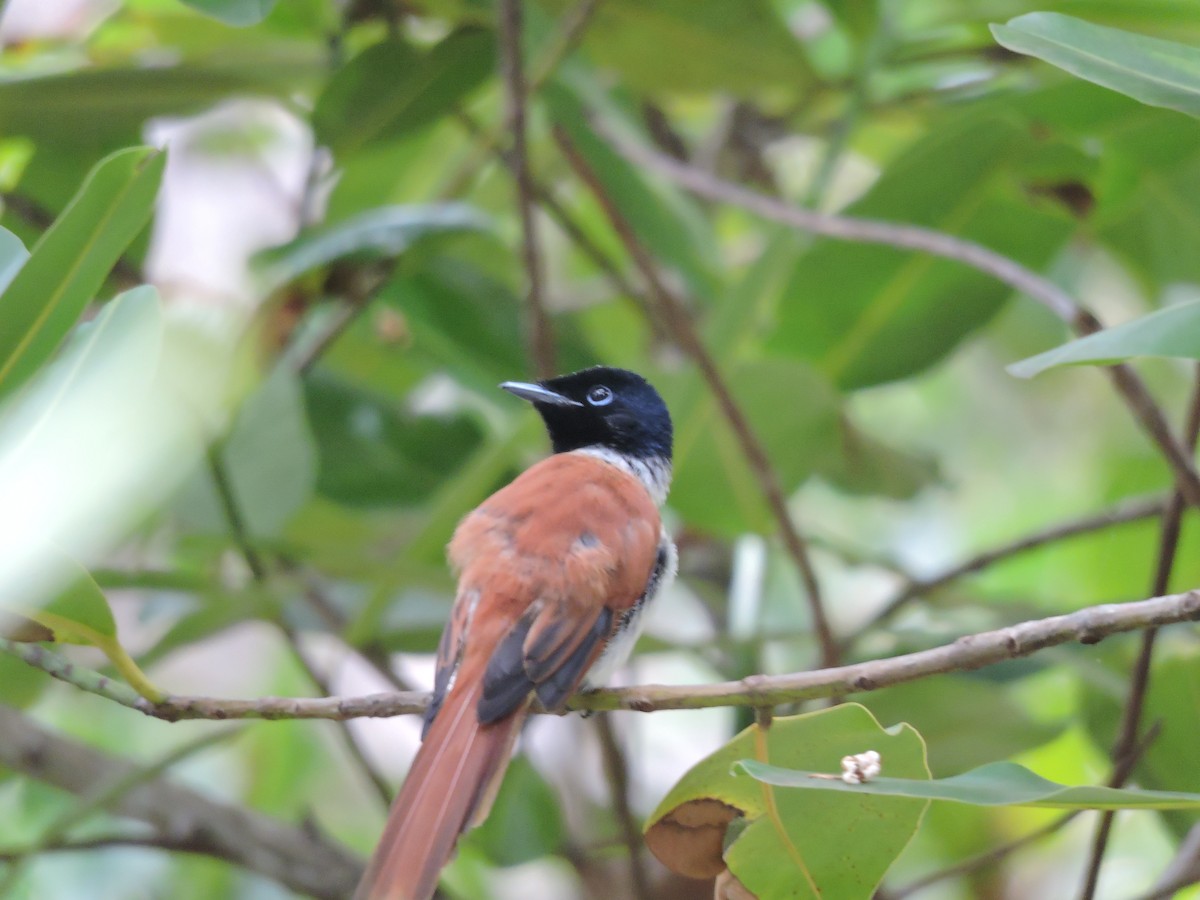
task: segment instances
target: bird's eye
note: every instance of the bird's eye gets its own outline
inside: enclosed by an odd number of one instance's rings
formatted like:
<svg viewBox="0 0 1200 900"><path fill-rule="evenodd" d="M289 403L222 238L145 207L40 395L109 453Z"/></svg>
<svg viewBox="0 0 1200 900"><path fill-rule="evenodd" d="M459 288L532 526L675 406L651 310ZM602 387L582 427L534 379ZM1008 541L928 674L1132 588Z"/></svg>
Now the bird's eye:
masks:
<svg viewBox="0 0 1200 900"><path fill-rule="evenodd" d="M593 406L604 406L611 403L614 395L610 389L604 386L596 386L589 391L586 398L589 404Z"/></svg>

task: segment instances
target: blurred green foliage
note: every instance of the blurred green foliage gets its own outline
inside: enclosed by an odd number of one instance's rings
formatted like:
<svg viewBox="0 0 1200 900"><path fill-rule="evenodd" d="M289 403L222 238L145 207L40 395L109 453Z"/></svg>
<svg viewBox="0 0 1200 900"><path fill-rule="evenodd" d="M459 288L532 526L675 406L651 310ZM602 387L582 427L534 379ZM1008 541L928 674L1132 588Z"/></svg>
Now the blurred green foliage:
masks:
<svg viewBox="0 0 1200 900"><path fill-rule="evenodd" d="M753 474L709 390L648 307L641 276L589 188L572 175L553 133L565 134L684 302L811 540L828 610L851 661L927 647L966 633L1098 603L1146 596L1156 560L1157 524L1148 519L1037 548L911 600L896 616L859 632L897 591L981 551L1172 483L1170 472L1095 371L1082 367L1022 382L1004 368L1063 341L1066 329L1044 310L970 267L893 248L813 238L692 197L622 157L592 126L594 122L749 187L806 206L934 229L980 242L1049 277L1115 324L1191 297L1200 278L1200 124L1190 117L1200 76L1163 88L1145 70L1157 47L1038 10L1197 47L1200 23L1193 0L525 0L524 52L545 292L560 370L603 362L643 371L666 396L676 421L676 472L666 517L681 546L681 580L647 635L636 677L730 678L813 667L818 657L799 580ZM14 404L65 383L78 393L101 376L68 378L82 348L117 357L143 326L117 313L152 301L151 318L212 328L226 354L219 377L196 377L212 347L158 338L131 367L172 374L196 420L176 478L147 465L155 502L110 511L87 558L125 646L167 692L222 695L314 694L305 660L341 694L389 687L370 665L398 652L402 678L418 682L453 597L442 549L459 517L547 449L537 417L494 387L529 375L526 289L492 0L123 0L89 30L8 40L0 57L0 389ZM1013 757L1064 784L1103 782L1136 646L1128 637L862 696L883 726L909 721L924 738L934 777ZM613 805L587 728L514 765L489 823L468 839L446 883L452 896L625 896L628 876ZM254 723L247 738L185 761L179 777L291 823L307 823L365 854L384 811L328 723ZM172 279L124 294L162 264L165 207L143 231L161 178L165 204L189 164L236 220L261 214L237 204L264 184L291 225L245 251L246 296L193 298ZM277 897L286 889L224 863L141 848L39 857L19 870L14 897L76 896ZM0 656L0 698L101 749L147 761L196 739L192 725L147 721ZM1191 791L1199 662L1191 633L1173 634L1156 652L1145 720L1163 724L1134 779L1149 788ZM634 813L645 816L692 763L733 737L732 717L624 716ZM1000 863L941 883L929 897L1064 897L1076 891L1087 851L1088 830L1069 828ZM901 884L1026 833L1047 820L1035 810L932 810L885 882ZM1124 897L1150 888L1195 820L1171 810L1120 819L1101 897ZM1196 353L1195 307L1182 306L1049 357L1048 364ZM58 792L0 769L0 849L28 846L70 806ZM403 774L416 727L355 723L351 730L391 780ZM166 121L224 110L249 97L262 105L218 131L148 151ZM1184 363L1154 358L1141 368L1171 420L1180 421L1190 378ZM287 181L274 154L275 114L296 125L303 172ZM1184 590L1200 580L1200 541L1187 518L1171 587ZM119 463L102 445L84 448L90 480L102 484ZM1096 67L1071 41L1108 41L1112 64ZM748 828L737 845L776 894ZM908 839L873 854L866 890ZM198 249L207 214L201 203L186 220ZM142 383L131 375L107 392L135 397ZM814 801L798 791L787 813L801 819ZM115 831L101 815L79 837Z"/></svg>

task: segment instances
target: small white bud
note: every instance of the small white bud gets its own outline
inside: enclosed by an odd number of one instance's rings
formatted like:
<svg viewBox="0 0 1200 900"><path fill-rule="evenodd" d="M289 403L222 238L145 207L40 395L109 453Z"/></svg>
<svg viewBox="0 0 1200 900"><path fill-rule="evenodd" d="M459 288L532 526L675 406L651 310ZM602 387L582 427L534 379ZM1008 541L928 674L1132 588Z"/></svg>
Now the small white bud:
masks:
<svg viewBox="0 0 1200 900"><path fill-rule="evenodd" d="M842 772L841 779L848 784L861 784L878 776L882 770L880 754L872 749L859 754L846 756L841 759Z"/></svg>

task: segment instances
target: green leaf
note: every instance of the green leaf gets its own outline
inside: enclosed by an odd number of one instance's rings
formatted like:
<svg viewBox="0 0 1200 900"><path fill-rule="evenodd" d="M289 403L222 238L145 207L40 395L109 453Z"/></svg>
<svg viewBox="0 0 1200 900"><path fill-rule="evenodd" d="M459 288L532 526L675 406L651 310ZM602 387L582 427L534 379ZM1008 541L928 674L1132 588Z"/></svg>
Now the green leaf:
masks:
<svg viewBox="0 0 1200 900"><path fill-rule="evenodd" d="M980 806L1025 806L1056 809L1200 809L1200 794L1183 792L1118 789L1102 786L1064 786L1040 777L1023 766L1010 762L991 763L952 777L928 780L881 776L862 784L847 784L839 778L826 778L828 773L792 770L744 758L735 765L757 780L774 786L877 796L949 801ZM885 771L889 768L885 754L883 764Z"/></svg>
<svg viewBox="0 0 1200 900"><path fill-rule="evenodd" d="M660 385L676 420L676 428L671 506L691 525L718 534L734 535L749 530L765 532L773 529L771 514L737 437L708 391L694 391L694 379L665 379ZM785 492L791 492L806 478L819 469L837 443L840 420L840 399L826 380L806 365L784 360L745 363L727 372L729 387L776 468L776 474ZM796 404L795 397L804 397L804 403Z"/></svg>
<svg viewBox="0 0 1200 900"><path fill-rule="evenodd" d="M977 676L947 675L872 692L863 702L881 721L903 720L917 728L927 743L930 769L935 776L961 771L992 761L998 756L1008 757L1037 747L1053 739L1062 727L1036 720L1015 700L1009 686Z"/></svg>
<svg viewBox="0 0 1200 900"><path fill-rule="evenodd" d="M263 269L266 280L272 286L288 283L307 272L346 257L365 258L395 258L426 236L467 231L488 231L492 226L491 220L470 205L462 203L440 203L381 207L365 211L349 219L305 233L292 242L260 254L256 261Z"/></svg>
<svg viewBox="0 0 1200 900"><path fill-rule="evenodd" d="M778 327L767 343L770 349L807 360L842 389L855 389L903 378L928 368L951 352L963 338L989 321L1012 293L1010 287L959 263L892 248L822 240L799 260L783 293ZM1036 150L1026 129L1006 118L969 120L936 129L891 164L866 196L848 210L857 217L902 221L968 237L1036 269L1048 263L1074 227L1070 217L1055 207L1033 205L1013 177L1020 164Z"/></svg>
<svg viewBox="0 0 1200 900"><path fill-rule="evenodd" d="M1056 366L1082 364L1108 365L1136 356L1180 357L1200 360L1200 300L1178 304L1067 343L1009 366L1007 371L1019 377L1029 378Z"/></svg>
<svg viewBox="0 0 1200 900"><path fill-rule="evenodd" d="M506 772L495 802L485 822L468 834L467 841L486 850L487 857L503 867L517 865L556 853L561 847L567 832L560 804L554 790L523 755L515 758Z"/></svg>
<svg viewBox="0 0 1200 900"><path fill-rule="evenodd" d="M0 294L6 289L30 255L19 238L6 229L0 228Z"/></svg>
<svg viewBox="0 0 1200 900"><path fill-rule="evenodd" d="M225 477L248 534L257 538L279 536L288 520L312 497L317 477L317 449L306 415L302 390L297 376L279 367L243 402L219 451ZM183 515L192 525L227 534L230 526L209 474L205 473L188 485L184 496Z"/></svg>
<svg viewBox="0 0 1200 900"><path fill-rule="evenodd" d="M375 142L392 139L428 125L455 106L489 77L494 69L494 37L490 31L466 27L450 34L426 54L400 41L386 41L371 46L336 73L317 102L312 119L319 140L341 158Z"/></svg>
<svg viewBox="0 0 1200 900"><path fill-rule="evenodd" d="M842 756L876 749L895 771L913 779L928 778L921 735L905 723L885 730L863 706L850 703L804 715L774 720L767 732L752 726L686 773L650 817L646 830L647 846L673 871L695 878L711 878L727 867L755 896L812 898L805 871L824 897L851 900L869 898L891 864L915 834L927 803L921 801L896 802L863 795L852 797L774 791L732 770L733 762L751 756L780 765L802 765L807 768L836 769ZM727 828L742 818L744 827L727 837Z"/></svg>
<svg viewBox="0 0 1200 900"><path fill-rule="evenodd" d="M992 25L992 32L998 42L1010 50L1039 58L1079 77L1130 96L1146 104L1170 108L1200 117L1200 49L1169 41L1139 35L1090 23L1058 13L1038 12L1018 17L1003 25Z"/></svg>
<svg viewBox="0 0 1200 900"><path fill-rule="evenodd" d="M53 640L62 643L81 644L95 646L105 654L130 685L142 696L155 701L165 696L146 676L119 642L117 627L106 597L89 573L76 563L64 557L61 564L71 573L68 586L42 608L23 611L29 618L53 631Z"/></svg>
<svg viewBox="0 0 1200 900"><path fill-rule="evenodd" d="M252 61L245 52L229 63L196 64L188 63L170 67L88 68L68 73L0 81L0 116L6 135L30 135L40 143L33 165L44 155L67 153L72 158L80 145L95 155L138 140L143 124L153 116L194 114L231 95L250 94L289 97L325 72L324 54L297 51L295 44L278 49L261 48Z"/></svg>
<svg viewBox="0 0 1200 900"><path fill-rule="evenodd" d="M452 368L458 379L481 390L494 391L496 384L524 371L526 364L522 335L520 299L508 285L481 268L447 255L428 260L416 273L400 272L380 293L380 301L402 313L411 332L413 348L440 365Z"/></svg>
<svg viewBox="0 0 1200 900"><path fill-rule="evenodd" d="M583 47L598 64L618 70L623 83L651 92L728 90L751 95L767 87L784 87L798 92L813 79L803 48L768 0L740 0L736 3L697 3L692 0L606 0L597 7L584 35ZM547 0L546 4L556 14L566 13L571 7L569 0Z"/></svg>
<svg viewBox="0 0 1200 900"><path fill-rule="evenodd" d="M234 26L244 26L256 24L266 18L275 5L276 0L181 0L187 5L226 24Z"/></svg>
<svg viewBox="0 0 1200 900"><path fill-rule="evenodd" d="M720 293L713 265L718 257L715 240L704 217L691 199L654 181L629 163L596 135L588 120L589 111L577 94L560 82L552 82L542 91L555 123L564 130L612 200L649 250L664 263L677 268L686 279L690 290L701 298L710 299ZM615 116L619 111L611 109L607 113Z"/></svg>
<svg viewBox="0 0 1200 900"><path fill-rule="evenodd" d="M165 162L165 154L151 148L133 148L110 155L93 169L69 206L35 246L30 257L0 298L0 393L11 392L49 357L104 281L113 265L150 217Z"/></svg>
<svg viewBox="0 0 1200 900"><path fill-rule="evenodd" d="M28 707L40 696L50 682L45 674L14 656L0 652L0 702L19 709ZM3 779L4 769L0 766L0 779Z"/></svg>
<svg viewBox="0 0 1200 900"><path fill-rule="evenodd" d="M320 461L318 489L327 497L349 505L367 507L414 504L423 501L449 479L480 445L483 435L477 423L462 415L418 415L405 411L401 405L329 374L317 373L304 380L305 401L317 443Z"/></svg>

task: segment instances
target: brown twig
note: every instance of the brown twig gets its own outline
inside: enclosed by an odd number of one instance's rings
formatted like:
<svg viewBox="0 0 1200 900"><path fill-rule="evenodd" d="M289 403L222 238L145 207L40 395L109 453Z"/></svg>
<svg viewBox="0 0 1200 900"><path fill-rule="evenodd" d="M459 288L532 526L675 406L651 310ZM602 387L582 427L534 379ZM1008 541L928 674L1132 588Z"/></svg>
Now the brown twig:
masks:
<svg viewBox="0 0 1200 900"><path fill-rule="evenodd" d="M917 250L962 263L990 275L1045 306L1082 337L1102 329L1101 324L1064 289L1012 259L972 241L919 226L827 214L799 207L722 180L714 175L608 131L594 116L591 126L632 163L663 176L699 196L746 209L756 215L803 231L843 240ZM1190 505L1200 506L1200 476L1181 441L1177 438L1143 382L1127 364L1106 367L1106 371L1131 412L1158 447L1176 475L1181 492Z"/></svg>
<svg viewBox="0 0 1200 900"><path fill-rule="evenodd" d="M609 786L613 812L621 835L621 840L628 852L629 874L633 897L639 900L650 900L653 896L645 864L641 831L629 802L629 779L626 761L608 713L603 713L595 716L596 729L600 745L605 773Z"/></svg>
<svg viewBox="0 0 1200 900"><path fill-rule="evenodd" d="M1092 644L1112 635L1200 619L1200 590L1117 604L1105 604L963 637L951 643L918 652L832 668L780 675L755 675L737 681L683 686L651 685L594 691L575 696L568 704L569 710L629 710L642 712L736 706L763 707L872 691L949 672L972 671L1072 642ZM268 697L250 700L171 696L156 705L137 696L130 688L69 664L60 655L40 645L19 644L0 637L0 649L60 679L148 715L170 721L185 719L343 719L424 713L429 695L419 692L384 693L357 697L303 698Z"/></svg>
<svg viewBox="0 0 1200 900"><path fill-rule="evenodd" d="M607 279L617 293L641 301L641 292L625 274L613 259L589 236L581 225L547 187L534 178L532 184L537 202L562 231ZM456 118L476 140L485 141L488 135L473 115L460 110ZM497 158L506 163L504 151L494 148Z"/></svg>
<svg viewBox="0 0 1200 900"><path fill-rule="evenodd" d="M1200 594L1199 590L1126 603L1101 605L963 637L949 644L913 653L839 667L781 675L755 675L737 681L687 686L650 685L593 691L574 697L567 707L572 710L629 710L643 712L735 706L763 707L871 691L948 672L972 671L1074 641L1091 644L1116 634L1200 619ZM382 693L357 697L303 698L266 697L253 700L231 700L202 697L169 697L157 705L145 700L125 686L68 663L60 655L40 645L20 644L0 638L0 649L61 680L154 717L170 721L185 719L344 719L424 713L429 695L419 692Z"/></svg>
<svg viewBox="0 0 1200 900"><path fill-rule="evenodd" d="M966 576L980 571L998 562L1051 543L1094 532L1115 525L1137 521L1164 513L1169 501L1162 496L1129 499L1101 512L1052 526L980 553L933 576L926 578L912 578L871 619L846 640L844 648L850 646L862 636L888 621L910 602L920 597L926 596ZM1160 590L1152 592L1157 595L1165 591Z"/></svg>
<svg viewBox="0 0 1200 900"><path fill-rule="evenodd" d="M385 811L389 809L392 801L392 790L388 782L370 760L345 723L341 723L338 732L344 746L357 767L364 775L379 799ZM327 679L315 665L304 650L298 632L285 624L282 629L291 648L293 656L311 682L323 696L332 696L333 692Z"/></svg>
<svg viewBox="0 0 1200 900"><path fill-rule="evenodd" d="M804 539L787 506L786 499L767 454L696 331L683 304L660 276L654 261L594 171L562 128L555 127L554 135L562 153L578 176L590 189L646 281L663 322L681 348L695 363L733 431L778 525L785 547L799 570L805 589L823 667L835 666L839 658L839 647L824 610L819 583Z"/></svg>
<svg viewBox="0 0 1200 900"><path fill-rule="evenodd" d="M557 367L553 333L543 296L542 268L538 238L534 193L527 149L526 88L522 55L522 0L499 0L500 65L505 91L507 121L511 136L511 153L504 155L513 175L522 230L522 255L528 288L525 308L527 324L528 353L538 378L549 378L556 374Z"/></svg>
<svg viewBox="0 0 1200 900"><path fill-rule="evenodd" d="M1131 674L1129 692L1125 705L1118 735L1111 752L1111 758L1118 765L1129 756L1137 743L1146 698L1149 688L1152 661L1157 629L1151 628L1143 632L1138 656ZM1152 594L1162 594L1168 589L1172 570L1176 560L1183 514L1186 504L1181 489L1178 485L1170 498L1162 517L1157 560L1151 586ZM1113 811L1102 811L1098 817L1080 894L1081 900L1092 900L1098 885L1101 866L1107 849L1114 818ZM1194 455L1200 435L1200 363L1195 366L1193 394L1189 404L1185 432L1185 440L1190 451Z"/></svg>

